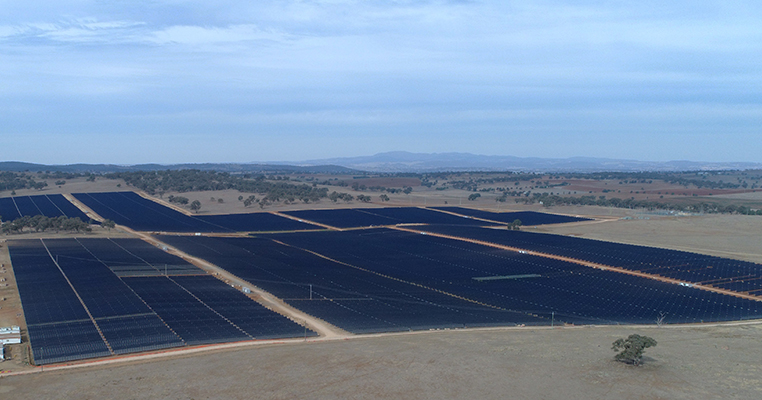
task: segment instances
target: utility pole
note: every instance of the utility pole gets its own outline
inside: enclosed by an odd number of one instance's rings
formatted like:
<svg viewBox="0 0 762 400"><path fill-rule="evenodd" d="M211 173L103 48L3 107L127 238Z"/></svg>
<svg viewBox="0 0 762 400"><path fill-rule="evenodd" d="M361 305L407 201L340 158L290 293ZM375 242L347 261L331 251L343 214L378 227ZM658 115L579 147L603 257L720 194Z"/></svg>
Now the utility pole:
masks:
<svg viewBox="0 0 762 400"><path fill-rule="evenodd" d="M554 327L554 313L556 312L552 311L552 318L551 327Z"/></svg>
<svg viewBox="0 0 762 400"><path fill-rule="evenodd" d="M309 285L310 289L310 294L309 292L310 298L308 299L312 300L313 298L312 284Z"/></svg>

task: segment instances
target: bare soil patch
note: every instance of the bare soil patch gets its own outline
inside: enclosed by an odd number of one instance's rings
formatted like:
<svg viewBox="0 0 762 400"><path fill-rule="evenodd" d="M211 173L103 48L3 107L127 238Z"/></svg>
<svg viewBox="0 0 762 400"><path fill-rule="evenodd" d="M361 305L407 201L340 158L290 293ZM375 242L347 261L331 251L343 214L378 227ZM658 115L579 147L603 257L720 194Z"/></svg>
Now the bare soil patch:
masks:
<svg viewBox="0 0 762 400"><path fill-rule="evenodd" d="M30 196L48 194L62 194L86 192L108 192L134 190L121 179L106 179L100 178L93 182L87 181L87 178L81 177L69 180L63 185L55 185L56 179L39 180L48 183L48 186L40 190L34 189L22 189L16 190L16 196ZM11 191L1 191L0 197L11 197Z"/></svg>
<svg viewBox="0 0 762 400"><path fill-rule="evenodd" d="M421 180L417 178L395 177L376 177L374 178L348 179L340 180L351 186L356 183L359 185L364 185L368 187L379 186L389 188L416 187L421 186Z"/></svg>

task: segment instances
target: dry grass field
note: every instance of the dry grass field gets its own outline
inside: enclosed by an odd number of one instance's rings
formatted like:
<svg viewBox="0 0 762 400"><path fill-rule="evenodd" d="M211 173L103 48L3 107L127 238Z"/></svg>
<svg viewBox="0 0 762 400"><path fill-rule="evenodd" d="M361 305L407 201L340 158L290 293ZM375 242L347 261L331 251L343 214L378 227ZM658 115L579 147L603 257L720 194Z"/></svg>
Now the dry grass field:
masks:
<svg viewBox="0 0 762 400"><path fill-rule="evenodd" d="M64 371L49 371L0 379L0 393L5 398L59 399L64 398L92 399L422 399L756 399L762 396L762 325L664 328L604 327L540 329L521 328L465 331L441 331L399 335L385 335L345 340L257 346L202 354ZM634 367L613 361L612 341L633 333L645 334L656 339L659 345L647 350L644 366Z"/></svg>

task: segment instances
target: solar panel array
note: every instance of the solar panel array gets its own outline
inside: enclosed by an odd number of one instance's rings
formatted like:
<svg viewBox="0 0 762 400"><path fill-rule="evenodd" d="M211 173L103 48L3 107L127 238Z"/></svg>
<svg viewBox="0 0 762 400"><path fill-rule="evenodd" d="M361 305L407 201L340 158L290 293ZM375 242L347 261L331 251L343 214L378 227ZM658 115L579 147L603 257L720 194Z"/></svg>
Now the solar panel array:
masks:
<svg viewBox="0 0 762 400"><path fill-rule="evenodd" d="M508 224L513 222L518 219L526 226L566 223L573 222L588 221L591 219L530 211L508 212L492 212L462 207L453 207L432 207L435 209L446 211L458 214L487 220L500 222Z"/></svg>
<svg viewBox="0 0 762 400"><path fill-rule="evenodd" d="M142 197L134 192L109 192L105 193L74 193L75 197L102 217L139 231L188 232L225 232L248 231L263 232L320 229L316 226L268 213L233 214L229 215L201 216L190 216Z"/></svg>
<svg viewBox="0 0 762 400"><path fill-rule="evenodd" d="M47 195L19 196L4 198L0 198L0 215L4 221L9 221L14 220L23 216L30 216L43 215L52 218L63 216L71 218L78 218L86 222L90 220L88 216L70 202L61 194L51 194Z"/></svg>
<svg viewBox="0 0 762 400"><path fill-rule="evenodd" d="M312 210L284 211L283 213L302 219L338 228L347 228L404 224L415 224L419 223L432 224L463 225L490 225L485 222L466 217L453 215L428 209L413 207L391 207L387 208L368 208L325 210Z"/></svg>
<svg viewBox="0 0 762 400"><path fill-rule="evenodd" d="M427 286L460 296L507 309L520 310L542 315L555 311L564 321L578 323L652 323L661 312L668 313L670 322L722 321L757 318L762 314L762 303L640 277L585 267L577 264L496 249L476 244L412 233L381 229L370 231L326 232L310 235L302 234L274 235L270 236L291 245L317 252L325 256L380 274ZM542 279L515 279L475 282L473 277L522 275L523 274L542 274Z"/></svg>
<svg viewBox="0 0 762 400"><path fill-rule="evenodd" d="M417 330L435 328L523 324L542 324L545 320L526 313L489 307L450 295L333 262L301 250L273 242L269 239L247 238L222 238L179 236L159 236L161 240L195 256L201 257L262 288L294 307L353 333Z"/></svg>
<svg viewBox="0 0 762 400"><path fill-rule="evenodd" d="M264 235L254 238L159 237L164 241L189 253L208 260L283 299L292 306L354 333L499 324L549 324L552 320L579 324L652 323L664 312L671 323L750 319L762 316L762 303L619 273L585 267L578 264L501 250L477 244L381 228L361 231L300 233ZM312 298L308 298L311 284Z"/></svg>
<svg viewBox="0 0 762 400"><path fill-rule="evenodd" d="M708 285L723 289L762 295L762 265L754 263L674 250L609 242L582 238L538 233L465 227L427 226L419 230L470 238L550 254L661 276L689 283Z"/></svg>
<svg viewBox="0 0 762 400"><path fill-rule="evenodd" d="M35 363L39 365L116 354L122 354L196 344L267 338L303 336L304 329L292 321L261 306L238 291L180 259L137 239L49 239L43 240L17 240L9 243L10 253L23 306Z"/></svg>

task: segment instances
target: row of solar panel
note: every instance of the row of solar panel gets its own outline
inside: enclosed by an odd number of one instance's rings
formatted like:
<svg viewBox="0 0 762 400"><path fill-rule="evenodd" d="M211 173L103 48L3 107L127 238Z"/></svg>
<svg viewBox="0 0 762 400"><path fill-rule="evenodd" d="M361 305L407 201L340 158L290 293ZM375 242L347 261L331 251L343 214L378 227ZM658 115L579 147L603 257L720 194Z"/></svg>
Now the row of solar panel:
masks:
<svg viewBox="0 0 762 400"><path fill-rule="evenodd" d="M415 223L461 225L484 225L490 223L472 218L475 217L493 220L496 224L513 222L514 219L521 219L525 225L572 222L584 219L579 218L532 212L504 213L493 213L456 207L442 209L463 214L459 216L433 210L414 207L370 208L350 209L286 211L282 213L294 217L296 220L268 213L260 213L202 216L189 216L142 197L133 192L112 192L108 193L79 193L74 196L103 217L140 231L185 232L222 232L245 231L268 232L302 230L317 230L321 227L303 222L308 221L339 228L390 225Z"/></svg>
<svg viewBox="0 0 762 400"><path fill-rule="evenodd" d="M29 332L35 363L42 364L74 360L112 354L120 354L180 346L241 340L303 336L306 332L299 325L249 299L243 294L211 276L199 275L156 276L120 278L112 272L111 266L126 263L133 265L144 264L153 270L157 261L170 261L179 266L184 262L176 257L168 259L166 253L137 239L58 239L13 241L9 246Z"/></svg>
<svg viewBox="0 0 762 400"><path fill-rule="evenodd" d="M90 218L60 194L52 194L50 195L20 196L5 198L0 198L0 215L3 221L9 221L14 220L23 216L30 216L43 215L51 218L63 216L71 218L79 218L86 222L90 220Z"/></svg>
<svg viewBox="0 0 762 400"><path fill-rule="evenodd" d="M269 213L261 213L239 214L204 216L189 216L142 197L133 192L111 192L107 193L79 193L74 196L102 217L139 231L190 232L225 232L248 231L280 231L322 229L316 226Z"/></svg>
<svg viewBox="0 0 762 400"><path fill-rule="evenodd" d="M565 223L585 221L589 221L591 219L585 218L536 212L531 211L509 212L492 212L462 207L434 207L433 208L472 217L509 224L517 220L521 221L523 226L528 226Z"/></svg>
<svg viewBox="0 0 762 400"><path fill-rule="evenodd" d="M293 306L352 332L419 329L442 327L521 323L530 324L550 323L551 313L560 321L575 323L651 323L662 313L668 313L668 321L673 323L746 319L762 316L762 309L756 302L623 274L584 267L577 264L510 252L464 242L384 229L362 231L301 233L266 235L261 238L219 238L162 236L160 239L196 256L206 259L274 294ZM529 275L541 275L537 278L476 281L473 277ZM317 253L338 261L331 261L301 249ZM279 245L268 238L272 238L288 245Z"/></svg>
<svg viewBox="0 0 762 400"><path fill-rule="evenodd" d="M453 296L330 261L295 248L281 245L266 239L162 236L161 239L196 256L201 257L266 290L298 309L318 317L343 329L356 333L364 332L427 329L433 327L452 327L543 323L542 319L524 313L498 310Z"/></svg>
<svg viewBox="0 0 762 400"><path fill-rule="evenodd" d="M454 235L561 256L662 276L690 283L708 284L721 288L745 292L762 289L762 266L754 263L673 250L609 242L573 237L526 232L465 227L428 226L416 228L422 231Z"/></svg>
<svg viewBox="0 0 762 400"><path fill-rule="evenodd" d="M417 223L457 225L489 225L489 223L462 216L458 216L433 210L415 207L392 207L390 208L367 208L351 209L286 211L282 213L298 218L338 228L346 228L403 224Z"/></svg>
<svg viewBox="0 0 762 400"><path fill-rule="evenodd" d="M273 235L280 241L316 252L336 260L370 270L376 273L430 286L468 298L508 309L521 309L520 303L535 305L533 311L555 311L588 321L595 320L614 322L650 322L667 309L677 307L670 315L671 321L690 322L732 320L758 317L762 311L762 306L757 302L614 272L587 268L574 264L546 258L497 250L484 250L486 246L405 232L379 229L374 232L324 232L318 235L293 234L289 235ZM476 284L464 280L469 276L500 276L533 273L527 262L550 270L543 273L543 279L499 280ZM636 294L627 307L610 312L610 305L626 298L623 294L641 288L648 288L647 295ZM649 311L645 313L631 311L638 309ZM681 296L687 296L690 300L683 302Z"/></svg>

